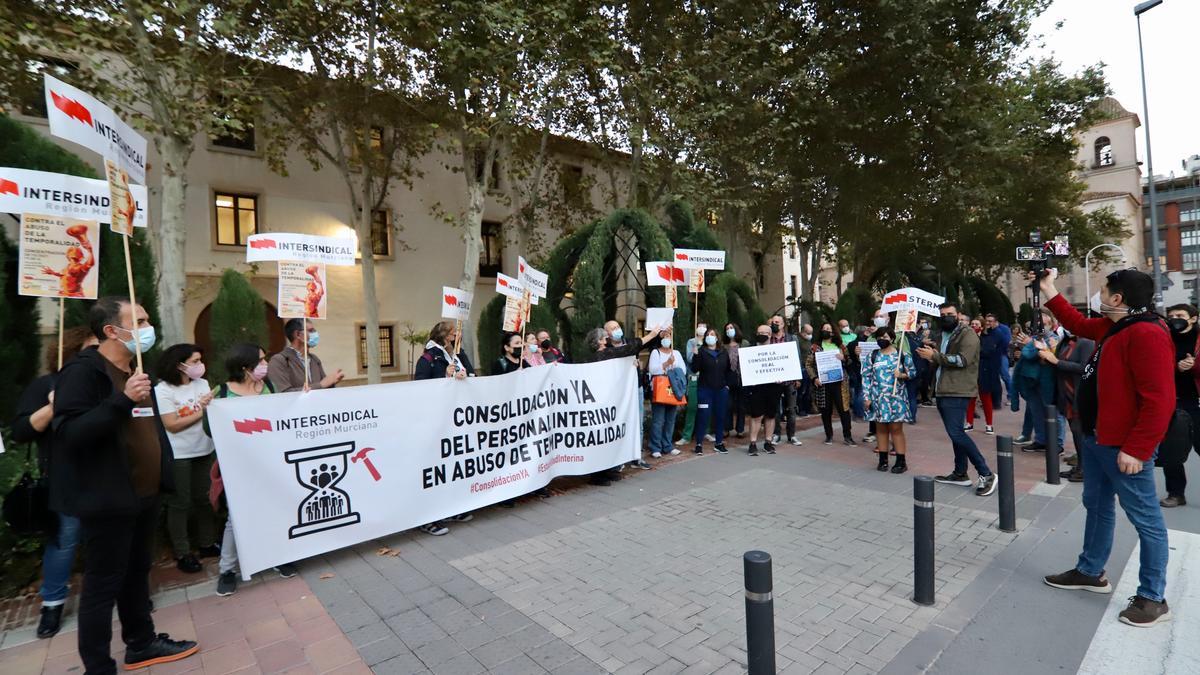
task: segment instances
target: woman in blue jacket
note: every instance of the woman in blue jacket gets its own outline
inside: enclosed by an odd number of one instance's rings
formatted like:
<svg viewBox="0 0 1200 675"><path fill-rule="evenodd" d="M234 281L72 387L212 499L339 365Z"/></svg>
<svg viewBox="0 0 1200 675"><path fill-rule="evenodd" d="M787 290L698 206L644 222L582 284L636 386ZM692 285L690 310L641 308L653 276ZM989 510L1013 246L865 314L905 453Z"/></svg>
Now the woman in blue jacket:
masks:
<svg viewBox="0 0 1200 675"><path fill-rule="evenodd" d="M728 453L724 443L724 428L727 411L729 383L737 376L732 369L728 351L720 345L716 330L710 329L706 333L702 346L696 346L697 351L691 362L691 370L698 373L697 392L698 402L696 424L696 443L694 451L698 455L703 453L703 434L700 430L707 429L710 415L714 415L715 450L720 454Z"/></svg>

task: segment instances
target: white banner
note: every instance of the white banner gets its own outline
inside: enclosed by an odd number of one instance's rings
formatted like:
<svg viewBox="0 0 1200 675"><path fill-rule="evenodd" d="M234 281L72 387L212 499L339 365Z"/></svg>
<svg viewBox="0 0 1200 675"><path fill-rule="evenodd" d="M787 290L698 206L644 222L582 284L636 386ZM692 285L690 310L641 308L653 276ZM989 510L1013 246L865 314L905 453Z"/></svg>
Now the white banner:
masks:
<svg viewBox="0 0 1200 675"><path fill-rule="evenodd" d="M0 167L0 212L17 214L30 213L98 221L102 224L109 224L111 213L108 181L25 169ZM136 205L134 226L147 227L147 188L143 185L130 185L130 190Z"/></svg>
<svg viewBox="0 0 1200 675"><path fill-rule="evenodd" d="M843 365L842 361L838 358L840 352L835 350L823 350L815 353L815 364L818 372L819 384L826 384L843 381L844 376Z"/></svg>
<svg viewBox="0 0 1200 675"><path fill-rule="evenodd" d="M46 74L44 78L44 92L50 131L52 135L77 143L117 162L128 174L134 182L145 185L146 173L147 140L122 121L112 109L85 92Z"/></svg>
<svg viewBox="0 0 1200 675"><path fill-rule="evenodd" d="M687 283L683 269L674 267L670 261L653 261L645 263L647 282L647 286L661 286L682 285Z"/></svg>
<svg viewBox="0 0 1200 675"><path fill-rule="evenodd" d="M524 289L528 289L532 295L539 297L546 297L548 292L548 276L544 273L535 269L521 256L518 257L518 280Z"/></svg>
<svg viewBox="0 0 1200 675"><path fill-rule="evenodd" d="M888 313L901 310L914 309L922 313L936 316L940 314L939 306L945 302L946 298L912 287L899 289L888 293L884 297L881 309Z"/></svg>
<svg viewBox="0 0 1200 675"><path fill-rule="evenodd" d="M803 379L803 368L796 342L783 342L774 344L738 348L738 359L742 386L749 386L770 383L799 381Z"/></svg>
<svg viewBox="0 0 1200 675"><path fill-rule="evenodd" d="M672 328L674 314L675 310L671 308L647 308L646 315L645 327L648 332L655 330L668 330Z"/></svg>
<svg viewBox="0 0 1200 675"><path fill-rule="evenodd" d="M725 266L725 251L719 250L674 249L674 266L679 268L692 269L724 270Z"/></svg>
<svg viewBox="0 0 1200 675"><path fill-rule="evenodd" d="M456 288L442 286L441 317L445 318L465 321L469 319L473 297L473 293Z"/></svg>
<svg viewBox="0 0 1200 675"><path fill-rule="evenodd" d="M523 298L524 294L524 288L517 280L501 273L497 273L496 292L502 295L519 300ZM531 294L531 304L537 305L539 301L537 296Z"/></svg>
<svg viewBox="0 0 1200 675"><path fill-rule="evenodd" d="M262 233L251 235L247 238L247 262L274 261L287 260L320 263L336 266L353 266L355 262L355 253L357 249L357 239L353 237L332 237L291 233Z"/></svg>
<svg viewBox="0 0 1200 675"><path fill-rule="evenodd" d="M233 524L242 577L275 565L292 562L510 499L544 486L555 476L588 474L634 460L640 456L642 406L631 358L592 364L529 368L502 376L408 382L215 400L207 410Z"/></svg>

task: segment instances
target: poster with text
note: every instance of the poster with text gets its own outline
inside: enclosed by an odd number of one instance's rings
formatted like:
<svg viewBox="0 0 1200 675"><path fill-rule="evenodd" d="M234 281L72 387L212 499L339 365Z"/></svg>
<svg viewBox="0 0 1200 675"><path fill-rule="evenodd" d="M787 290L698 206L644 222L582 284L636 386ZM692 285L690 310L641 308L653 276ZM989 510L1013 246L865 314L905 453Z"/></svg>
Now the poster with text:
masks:
<svg viewBox="0 0 1200 675"><path fill-rule="evenodd" d="M98 294L98 262L100 227L99 222L27 213L22 215L20 231L18 294L27 296L96 299Z"/></svg>
<svg viewBox="0 0 1200 675"><path fill-rule="evenodd" d="M518 258L518 280L524 289L528 290L533 295L539 297L546 297L548 292L548 276L544 273L534 268L520 255Z"/></svg>
<svg viewBox="0 0 1200 675"><path fill-rule="evenodd" d="M44 73L44 91L48 122L51 135L77 143L98 153L104 158L113 160L137 183L146 184L147 140L131 128L109 107L87 93Z"/></svg>
<svg viewBox="0 0 1200 675"><path fill-rule="evenodd" d="M517 279L508 276L501 273L497 273L496 292L507 297L511 297L520 299L524 297L524 289ZM530 300L533 305L538 305L538 296L530 294Z"/></svg>
<svg viewBox="0 0 1200 675"><path fill-rule="evenodd" d="M838 357L841 352L833 350L820 351L815 353L815 364L818 372L819 384L828 384L842 381L844 377L843 364Z"/></svg>
<svg viewBox="0 0 1200 675"><path fill-rule="evenodd" d="M896 312L895 325L894 331L898 333L913 332L917 331L918 317L918 311L911 308L909 309L901 309Z"/></svg>
<svg viewBox="0 0 1200 675"><path fill-rule="evenodd" d="M725 250L718 250L673 249L674 266L687 269L723 270L725 266Z"/></svg>
<svg viewBox="0 0 1200 675"><path fill-rule="evenodd" d="M441 317L454 320L465 321L469 319L473 298L473 293L456 288L448 287L442 287L441 298Z"/></svg>
<svg viewBox="0 0 1200 675"><path fill-rule="evenodd" d="M113 232L126 236L132 236L134 219L137 209L129 184L129 177L126 171L110 159L104 161L109 189L110 199L110 227Z"/></svg>
<svg viewBox="0 0 1200 675"><path fill-rule="evenodd" d="M678 309L678 293L676 285L672 284L664 287L665 306L672 309Z"/></svg>
<svg viewBox="0 0 1200 675"><path fill-rule="evenodd" d="M327 319L326 269L324 264L295 261L278 261L278 315L283 318Z"/></svg>
<svg viewBox="0 0 1200 675"><path fill-rule="evenodd" d="M780 343L738 348L738 357L742 386L750 386L767 383L788 382L803 380L803 368L795 341Z"/></svg>
<svg viewBox="0 0 1200 675"><path fill-rule="evenodd" d="M524 325L526 313L524 299L506 296L504 310L502 326L502 331L520 333Z"/></svg>
<svg viewBox="0 0 1200 675"><path fill-rule="evenodd" d="M272 232L251 235L247 239L247 262L279 261L284 260L301 261L326 265L343 266L352 266L356 265L357 238L353 236L333 237L293 233L280 233Z"/></svg>
<svg viewBox="0 0 1200 675"><path fill-rule="evenodd" d="M96 221L107 225L111 220L111 200L108 181L54 173L7 167L0 167L0 213L33 213ZM131 184L130 188L135 204L134 227L147 227L148 192L145 186Z"/></svg>
<svg viewBox="0 0 1200 675"><path fill-rule="evenodd" d="M705 274L703 269L691 269L689 277L689 293L705 293Z"/></svg>

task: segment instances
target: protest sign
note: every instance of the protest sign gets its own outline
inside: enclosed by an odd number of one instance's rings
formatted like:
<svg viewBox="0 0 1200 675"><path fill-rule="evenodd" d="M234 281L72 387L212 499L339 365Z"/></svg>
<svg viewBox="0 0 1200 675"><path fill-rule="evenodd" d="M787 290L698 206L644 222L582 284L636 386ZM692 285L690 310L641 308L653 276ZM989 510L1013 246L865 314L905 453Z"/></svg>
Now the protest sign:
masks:
<svg viewBox="0 0 1200 675"><path fill-rule="evenodd" d="M473 297L473 293L456 288L448 287L442 287L441 312L441 317L463 321L469 319Z"/></svg>
<svg viewBox="0 0 1200 675"><path fill-rule="evenodd" d="M85 92L55 78L48 74L44 74L44 90L50 133L54 136L68 140L86 147L115 162L131 176L136 183L145 184L146 180L145 172L147 151L147 141L119 118L113 110Z"/></svg>
<svg viewBox="0 0 1200 675"><path fill-rule="evenodd" d="M647 286L664 286L681 285L686 283L684 269L680 268L674 267L671 261L656 261L645 263L647 282Z"/></svg>
<svg viewBox="0 0 1200 675"><path fill-rule="evenodd" d="M645 327L648 332L656 330L669 330L672 326L674 309L668 308L647 308L646 315Z"/></svg>
<svg viewBox="0 0 1200 675"><path fill-rule="evenodd" d="M906 309L914 309L922 313L936 316L940 313L939 306L945 302L945 298L919 289L910 287L900 289L887 293L884 297L881 308L885 312L893 312Z"/></svg>
<svg viewBox="0 0 1200 675"><path fill-rule="evenodd" d="M326 275L325 265L293 261L278 261L278 317L288 318L327 319Z"/></svg>
<svg viewBox="0 0 1200 675"><path fill-rule="evenodd" d="M834 350L823 350L815 353L815 363L817 368L819 381L820 384L828 384L842 381L844 377L843 366L842 362L838 357L841 352Z"/></svg>
<svg viewBox="0 0 1200 675"><path fill-rule="evenodd" d="M865 369L869 367L870 355L874 352L879 350L879 346L878 343L872 340L866 340L859 342L859 358L861 367Z"/></svg>
<svg viewBox="0 0 1200 675"><path fill-rule="evenodd" d="M497 273L496 292L507 297L521 299L524 295L524 289L517 280L501 273ZM531 294L531 302L534 306L538 304L538 300L537 296Z"/></svg>
<svg viewBox="0 0 1200 675"><path fill-rule="evenodd" d="M338 266L355 266L355 253L358 245L356 237L331 237L291 233L264 233L251 235L247 239L247 262L292 260Z"/></svg>
<svg viewBox="0 0 1200 675"><path fill-rule="evenodd" d="M918 310L909 308L911 309L899 309L896 313L894 330L898 333L913 332L917 331L918 315Z"/></svg>
<svg viewBox="0 0 1200 675"><path fill-rule="evenodd" d="M642 408L631 358L614 362L527 369L499 377L428 380L215 400L207 410L233 524L241 572L245 579L257 571L378 538L529 493L557 476L589 474L631 461L640 455Z"/></svg>
<svg viewBox="0 0 1200 675"><path fill-rule="evenodd" d="M725 251L719 250L674 249L673 262L675 267L689 269L723 270L725 266Z"/></svg>
<svg viewBox="0 0 1200 675"><path fill-rule="evenodd" d="M526 313L525 310L525 302L522 297L506 296L504 310L502 325L502 331L520 333L524 325Z"/></svg>
<svg viewBox="0 0 1200 675"><path fill-rule="evenodd" d="M54 173L6 167L0 167L0 212L17 214L34 213L96 221L102 224L110 223L111 207L108 181ZM135 206L133 224L137 227L146 227L148 198L147 187L140 185L129 186Z"/></svg>
<svg viewBox="0 0 1200 675"><path fill-rule="evenodd" d="M803 368L795 342L784 342L773 344L738 348L738 359L742 386L748 386L769 383L797 381L803 379Z"/></svg>
<svg viewBox="0 0 1200 675"><path fill-rule="evenodd" d="M128 173L107 157L104 161L110 197L110 227L113 232L126 236L133 236L133 216L137 209L130 189Z"/></svg>
<svg viewBox="0 0 1200 675"><path fill-rule="evenodd" d="M77 298L96 299L98 294L98 265L97 251L100 235L99 222L27 213L21 217L18 271L18 291L19 295L56 298Z"/></svg>
<svg viewBox="0 0 1200 675"><path fill-rule="evenodd" d="M689 293L705 293L705 275L703 269L691 269L689 277Z"/></svg>
<svg viewBox="0 0 1200 675"><path fill-rule="evenodd" d="M677 286L673 285L668 285L664 287L664 305L669 308L678 309L678 297Z"/></svg>
<svg viewBox="0 0 1200 675"><path fill-rule="evenodd" d="M529 290L532 295L539 297L546 297L548 290L548 278L546 274L533 268L523 257L518 256L518 281L521 285L523 289Z"/></svg>

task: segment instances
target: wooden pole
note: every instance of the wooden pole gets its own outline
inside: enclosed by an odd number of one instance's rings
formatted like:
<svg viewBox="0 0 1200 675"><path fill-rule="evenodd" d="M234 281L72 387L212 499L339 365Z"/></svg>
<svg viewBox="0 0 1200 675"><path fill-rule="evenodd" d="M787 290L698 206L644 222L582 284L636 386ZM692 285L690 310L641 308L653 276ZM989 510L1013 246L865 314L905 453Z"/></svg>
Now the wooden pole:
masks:
<svg viewBox="0 0 1200 675"><path fill-rule="evenodd" d="M58 341L58 349L57 358L58 370L61 370L63 366L64 340L65 299L60 296L59 301Z"/></svg>
<svg viewBox="0 0 1200 675"><path fill-rule="evenodd" d="M140 342L140 332L137 319L136 310L137 304L133 279L129 243L129 235L122 235L125 262L130 303L131 324L134 337L137 370L135 372L139 373L143 372L143 360Z"/></svg>
<svg viewBox="0 0 1200 675"><path fill-rule="evenodd" d="M310 373L307 332L307 319L305 319L304 328L303 353L305 384L305 391L310 391Z"/></svg>

